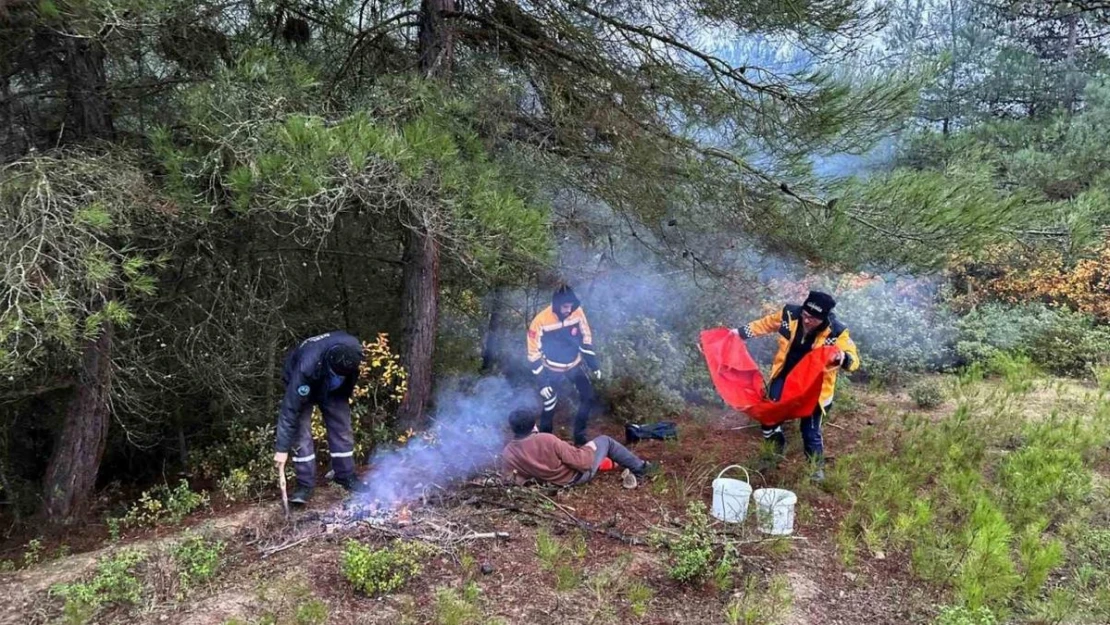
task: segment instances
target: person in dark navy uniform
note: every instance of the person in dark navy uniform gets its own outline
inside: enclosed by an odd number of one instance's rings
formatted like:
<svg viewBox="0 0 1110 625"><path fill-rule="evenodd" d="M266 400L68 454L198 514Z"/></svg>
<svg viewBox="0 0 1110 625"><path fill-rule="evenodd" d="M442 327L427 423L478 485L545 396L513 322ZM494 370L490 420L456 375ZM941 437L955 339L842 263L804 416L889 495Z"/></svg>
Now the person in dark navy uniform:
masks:
<svg viewBox="0 0 1110 625"><path fill-rule="evenodd" d="M595 395L586 367L593 371L595 378L600 379L601 375L598 357L593 344L592 332L585 313L578 298L569 285L562 284L552 295L552 305L539 312L531 322L527 335L527 354L530 368L536 378L543 406L538 432L553 433L553 421L558 400L556 385L559 378L565 378L574 384L579 394L579 407L573 423L574 445L586 445L588 420L595 403Z"/></svg>
<svg viewBox="0 0 1110 625"><path fill-rule="evenodd" d="M297 485L289 499L291 503L303 505L311 498L315 486L316 462L310 425L314 405L320 407L327 432L329 453L335 482L350 491L363 491L366 485L357 479L354 469L354 441L349 400L354 391L363 357L362 346L356 337L341 331L332 331L306 340L288 353L284 362L283 379L285 390L278 417L274 460L281 472L291 454Z"/></svg>

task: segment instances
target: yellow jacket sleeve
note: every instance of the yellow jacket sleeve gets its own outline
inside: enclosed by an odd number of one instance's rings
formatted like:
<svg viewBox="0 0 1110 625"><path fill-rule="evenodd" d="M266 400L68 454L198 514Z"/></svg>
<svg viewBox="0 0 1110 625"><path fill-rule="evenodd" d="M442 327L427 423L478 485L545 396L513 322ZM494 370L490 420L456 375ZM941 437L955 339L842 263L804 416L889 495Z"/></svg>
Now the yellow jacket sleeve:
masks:
<svg viewBox="0 0 1110 625"><path fill-rule="evenodd" d="M842 369L849 372L856 371L860 366L860 359L856 345L850 336L848 329L844 329L838 337L835 344L844 354L844 359L841 364Z"/></svg>
<svg viewBox="0 0 1110 625"><path fill-rule="evenodd" d="M753 321L738 329L740 336L745 339L766 335L776 332L780 328L782 321L782 312L770 314L757 320Z"/></svg>

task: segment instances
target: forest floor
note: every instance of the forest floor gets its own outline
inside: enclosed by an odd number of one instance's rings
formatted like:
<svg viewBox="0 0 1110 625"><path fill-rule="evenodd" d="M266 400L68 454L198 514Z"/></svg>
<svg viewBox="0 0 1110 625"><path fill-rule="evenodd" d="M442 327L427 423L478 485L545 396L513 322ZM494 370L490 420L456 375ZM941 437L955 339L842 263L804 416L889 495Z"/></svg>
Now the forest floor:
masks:
<svg viewBox="0 0 1110 625"><path fill-rule="evenodd" d="M68 536L70 553L0 576L0 623L51 623L55 622L228 624L329 623L545 624L600 623L689 624L697 623L868 624L929 623L945 600L940 590L914 579L904 554L865 551L847 567L838 552L837 531L849 505L844 494L830 493L809 481L795 424L789 431L788 461L766 475L750 474L753 487L786 487L798 495L794 533L786 538L763 535L749 522L737 527L709 518L714 536L735 546L737 552L726 567L695 582L679 583L670 574L677 550L660 545L683 534L690 502L712 503L711 481L728 465L756 466L762 441L758 429L733 412L696 410L679 417L679 441L643 441L633 448L642 457L661 463L662 471L632 491L623 489L618 471L604 473L587 485L570 489L508 488L478 479L434 492L402 514L385 514L358 521L343 511L343 492L334 487L319 489L311 505L286 520L276 499L248 504L216 503L181 527L163 528L113 541L103 539L103 528L72 531ZM127 547L154 553L196 529L225 542L217 575L209 582L186 591L149 563L144 569L140 601L126 608L108 604L90 615L65 612L56 585L89 579L100 560ZM399 538L427 544L420 573L394 593L373 597L357 592L340 571L344 548L351 541L383 548ZM905 395L857 390L824 431L831 464L852 451L877 422L915 409ZM594 429L623 441L622 429L600 421Z"/></svg>

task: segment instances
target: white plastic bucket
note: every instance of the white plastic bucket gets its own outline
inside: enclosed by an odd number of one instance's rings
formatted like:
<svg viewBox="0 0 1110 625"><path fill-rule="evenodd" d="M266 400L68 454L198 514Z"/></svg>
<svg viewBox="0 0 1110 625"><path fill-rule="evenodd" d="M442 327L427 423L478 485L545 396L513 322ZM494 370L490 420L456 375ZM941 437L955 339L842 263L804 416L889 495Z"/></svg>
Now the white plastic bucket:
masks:
<svg viewBox="0 0 1110 625"><path fill-rule="evenodd" d="M746 480L751 480L745 468L739 465L731 465L720 472L716 479L712 481L713 497L711 514L716 519L730 523L741 523L745 519L752 489L748 481L741 481L737 479L720 477L731 468L739 468L745 472Z"/></svg>
<svg viewBox="0 0 1110 625"><path fill-rule="evenodd" d="M775 535L792 535L794 522L797 497L791 490L772 488L755 490L753 496L758 506L758 519L760 530L765 533Z"/></svg>

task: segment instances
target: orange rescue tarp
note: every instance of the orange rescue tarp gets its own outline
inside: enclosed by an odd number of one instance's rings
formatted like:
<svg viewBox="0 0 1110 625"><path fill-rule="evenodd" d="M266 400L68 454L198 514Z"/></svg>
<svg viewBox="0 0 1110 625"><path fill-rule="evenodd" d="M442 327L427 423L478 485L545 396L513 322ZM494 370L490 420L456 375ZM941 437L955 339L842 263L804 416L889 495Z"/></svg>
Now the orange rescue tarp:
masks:
<svg viewBox="0 0 1110 625"><path fill-rule="evenodd" d="M744 340L726 328L714 328L702 332L700 336L701 347L714 385L722 398L727 404L764 425L774 425L790 419L810 417L818 405L827 364L836 348L830 345L815 348L798 362L786 378L780 400L775 402L767 398L763 377L747 349Z"/></svg>

